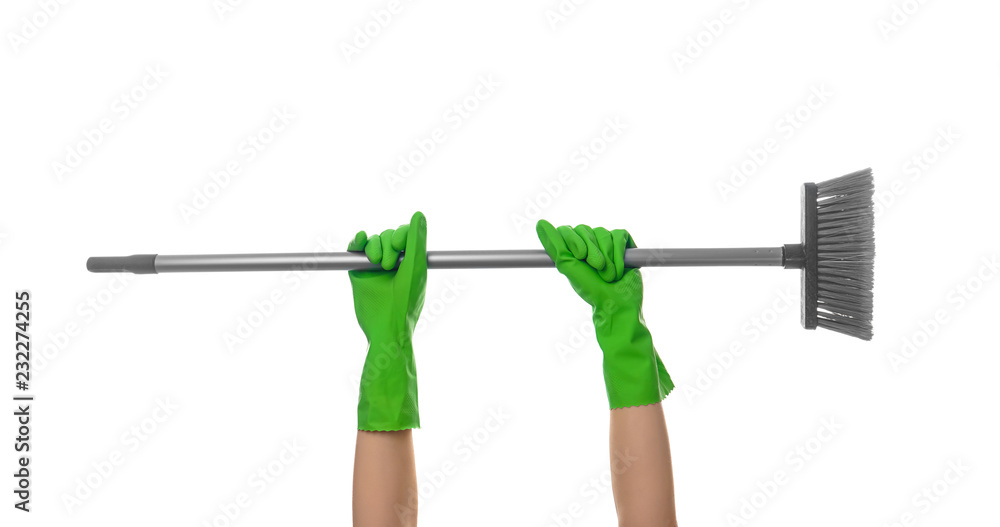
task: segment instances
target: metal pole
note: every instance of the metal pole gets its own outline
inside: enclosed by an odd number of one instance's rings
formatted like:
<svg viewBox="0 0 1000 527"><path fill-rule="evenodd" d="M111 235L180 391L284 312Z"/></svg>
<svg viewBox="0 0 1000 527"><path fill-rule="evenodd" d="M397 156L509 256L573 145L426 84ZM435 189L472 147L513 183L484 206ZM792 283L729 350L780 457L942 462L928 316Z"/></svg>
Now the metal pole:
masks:
<svg viewBox="0 0 1000 527"><path fill-rule="evenodd" d="M274 271L293 270L372 270L382 268L370 263L364 253L356 252L334 253L219 254L215 255L136 255L124 257L91 257L86 264L90 272L129 272L140 274L188 272ZM626 249L624 258L626 267L731 266L783 266L784 252L782 247L745 248ZM477 251L428 251L428 269L540 268L554 266L544 250L481 250Z"/></svg>

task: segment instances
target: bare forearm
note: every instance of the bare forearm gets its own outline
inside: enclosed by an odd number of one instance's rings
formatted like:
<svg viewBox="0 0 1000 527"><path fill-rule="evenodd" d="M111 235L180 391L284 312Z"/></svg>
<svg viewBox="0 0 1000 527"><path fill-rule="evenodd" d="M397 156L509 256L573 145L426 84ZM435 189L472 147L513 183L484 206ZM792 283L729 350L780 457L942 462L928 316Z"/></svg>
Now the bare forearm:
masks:
<svg viewBox="0 0 1000 527"><path fill-rule="evenodd" d="M358 431L354 472L353 495L354 527L417 526L417 502L415 461L411 430L388 432Z"/></svg>
<svg viewBox="0 0 1000 527"><path fill-rule="evenodd" d="M611 466L613 491L620 527L668 527L677 526L672 471L669 442L661 403L651 405L611 410L610 427Z"/></svg>

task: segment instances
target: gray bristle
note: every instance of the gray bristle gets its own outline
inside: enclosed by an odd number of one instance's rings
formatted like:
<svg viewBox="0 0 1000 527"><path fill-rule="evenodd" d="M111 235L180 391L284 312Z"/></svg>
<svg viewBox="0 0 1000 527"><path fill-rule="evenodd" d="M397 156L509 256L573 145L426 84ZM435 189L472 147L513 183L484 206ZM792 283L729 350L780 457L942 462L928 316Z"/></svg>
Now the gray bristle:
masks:
<svg viewBox="0 0 1000 527"><path fill-rule="evenodd" d="M817 184L818 238L818 326L870 341L873 334L873 284L875 248L874 243L874 207L873 203L874 185L872 172L870 168Z"/></svg>

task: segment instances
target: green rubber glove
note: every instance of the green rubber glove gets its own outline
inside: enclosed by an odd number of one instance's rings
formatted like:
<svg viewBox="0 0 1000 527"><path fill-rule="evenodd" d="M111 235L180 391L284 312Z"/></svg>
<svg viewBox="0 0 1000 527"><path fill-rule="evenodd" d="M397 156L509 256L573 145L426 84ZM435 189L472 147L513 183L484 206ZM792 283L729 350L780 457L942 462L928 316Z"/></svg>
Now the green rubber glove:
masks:
<svg viewBox="0 0 1000 527"><path fill-rule="evenodd" d="M540 219L536 228L540 241L560 272L568 278L573 288L593 309L593 317L598 341L604 353L603 368L609 402L612 409L653 404L660 402L667 396L674 386L653 345L651 335L645 325L642 313L642 278L638 269L627 269L624 265L625 248L634 248L635 244L627 231L621 229L610 231L600 227L593 229L585 225L553 227L549 222Z"/></svg>
<svg viewBox="0 0 1000 527"><path fill-rule="evenodd" d="M348 246L348 251L364 251L370 262L382 265L383 270L349 272L357 319L369 343L368 351L361 378L358 412L358 430L389 431L419 428L419 419L416 372L412 346L413 331L424 303L427 274L426 239L426 220L422 212L416 212L409 223L395 230L389 229L369 237L361 230ZM403 257L398 269L393 270L402 251Z"/></svg>

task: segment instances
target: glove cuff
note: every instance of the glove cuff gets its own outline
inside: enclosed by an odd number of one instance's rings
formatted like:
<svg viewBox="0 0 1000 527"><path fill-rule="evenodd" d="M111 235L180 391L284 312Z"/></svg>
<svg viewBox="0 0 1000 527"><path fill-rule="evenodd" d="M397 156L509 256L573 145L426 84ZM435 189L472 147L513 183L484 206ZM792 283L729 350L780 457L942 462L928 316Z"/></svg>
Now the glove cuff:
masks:
<svg viewBox="0 0 1000 527"><path fill-rule="evenodd" d="M654 404L663 400L674 387L673 383L653 345L651 334L645 325L640 307L627 306L613 311L594 309L594 320L598 341L604 353L604 374L610 409Z"/></svg>

